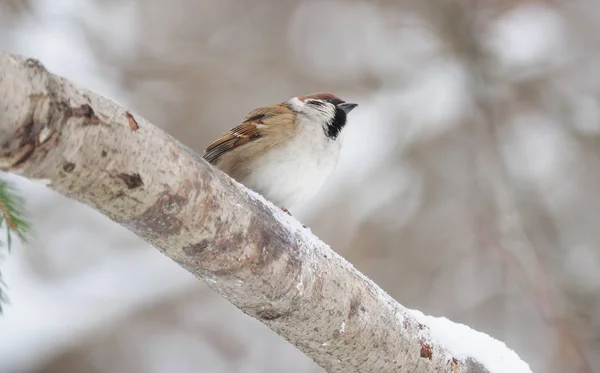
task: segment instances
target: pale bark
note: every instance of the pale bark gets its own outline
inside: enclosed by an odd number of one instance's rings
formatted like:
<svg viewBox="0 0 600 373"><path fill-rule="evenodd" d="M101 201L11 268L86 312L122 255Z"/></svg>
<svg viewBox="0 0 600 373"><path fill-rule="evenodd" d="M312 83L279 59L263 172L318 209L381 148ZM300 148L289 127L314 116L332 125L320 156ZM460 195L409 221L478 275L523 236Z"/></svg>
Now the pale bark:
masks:
<svg viewBox="0 0 600 373"><path fill-rule="evenodd" d="M444 347L431 340L426 326L419 324L408 311L298 223L210 166L198 155L153 125L109 100L50 73L37 61L0 52L0 169L32 179L45 179L52 190L90 206L132 231L207 284L245 313L259 320L297 347L329 372L488 372L476 359L455 357Z"/></svg>

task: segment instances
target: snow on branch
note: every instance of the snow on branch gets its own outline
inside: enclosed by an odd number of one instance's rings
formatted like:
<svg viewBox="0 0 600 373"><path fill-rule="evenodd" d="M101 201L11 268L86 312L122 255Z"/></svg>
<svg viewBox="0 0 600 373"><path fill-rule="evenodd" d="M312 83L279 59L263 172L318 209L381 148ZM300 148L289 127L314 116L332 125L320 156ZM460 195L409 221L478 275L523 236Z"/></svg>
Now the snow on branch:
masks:
<svg viewBox="0 0 600 373"><path fill-rule="evenodd" d="M111 101L49 72L38 61L0 52L0 169L31 179L43 179L52 190L90 206L141 237L250 316L260 321L305 353L328 372L387 372L518 373L531 372L527 364L503 344L484 334L446 320L429 317L403 307L293 218L206 163L199 155L144 119Z"/></svg>

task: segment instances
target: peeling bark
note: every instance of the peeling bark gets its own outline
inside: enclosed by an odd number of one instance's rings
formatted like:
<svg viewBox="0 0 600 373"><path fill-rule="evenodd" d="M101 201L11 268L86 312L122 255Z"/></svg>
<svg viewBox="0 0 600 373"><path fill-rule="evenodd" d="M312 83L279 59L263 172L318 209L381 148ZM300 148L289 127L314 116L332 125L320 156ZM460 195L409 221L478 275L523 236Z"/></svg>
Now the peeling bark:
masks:
<svg viewBox="0 0 600 373"><path fill-rule="evenodd" d="M207 284L245 313L261 321L313 359L328 372L489 372L473 358L457 357L429 338L429 331L388 295L293 219L209 165L201 157L158 128L109 100L50 73L37 61L0 52L0 169L32 179L46 179L51 189L90 206L132 231Z"/></svg>

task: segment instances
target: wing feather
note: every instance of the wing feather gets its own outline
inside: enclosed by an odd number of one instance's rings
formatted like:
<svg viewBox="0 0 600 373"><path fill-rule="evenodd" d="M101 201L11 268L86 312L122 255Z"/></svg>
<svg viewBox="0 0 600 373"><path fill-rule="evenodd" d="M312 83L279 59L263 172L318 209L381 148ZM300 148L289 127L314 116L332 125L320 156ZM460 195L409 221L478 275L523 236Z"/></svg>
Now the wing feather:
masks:
<svg viewBox="0 0 600 373"><path fill-rule="evenodd" d="M287 112L288 109L279 104L268 107L256 109L247 114L242 123L232 129L209 145L206 149L203 158L209 162L214 164L220 156L232 150L264 136L268 133L269 127L274 125L277 121L270 118Z"/></svg>

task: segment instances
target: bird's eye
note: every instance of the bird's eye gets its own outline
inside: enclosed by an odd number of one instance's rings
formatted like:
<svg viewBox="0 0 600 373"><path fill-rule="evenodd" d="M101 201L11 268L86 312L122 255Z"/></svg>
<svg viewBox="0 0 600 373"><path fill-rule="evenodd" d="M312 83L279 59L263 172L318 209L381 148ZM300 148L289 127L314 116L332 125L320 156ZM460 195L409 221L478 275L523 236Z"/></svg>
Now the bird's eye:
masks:
<svg viewBox="0 0 600 373"><path fill-rule="evenodd" d="M320 106L324 106L326 103L322 101L318 100L311 100L306 103L308 104L319 107Z"/></svg>

